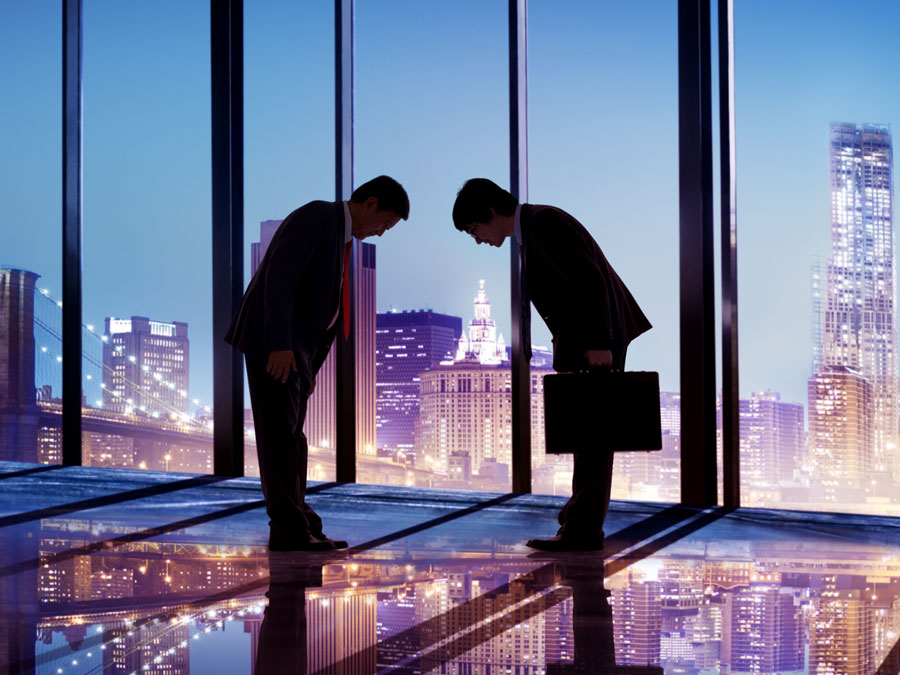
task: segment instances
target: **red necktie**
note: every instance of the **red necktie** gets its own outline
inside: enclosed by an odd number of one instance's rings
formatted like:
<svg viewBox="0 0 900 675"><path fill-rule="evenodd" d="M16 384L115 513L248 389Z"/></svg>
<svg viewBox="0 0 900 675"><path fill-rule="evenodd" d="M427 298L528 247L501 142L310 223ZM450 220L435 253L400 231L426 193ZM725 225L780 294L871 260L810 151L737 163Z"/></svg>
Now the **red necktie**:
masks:
<svg viewBox="0 0 900 675"><path fill-rule="evenodd" d="M349 338L350 330L350 305L349 282L349 268L351 255L352 239L346 243L343 275L342 290L343 327L345 340Z"/></svg>

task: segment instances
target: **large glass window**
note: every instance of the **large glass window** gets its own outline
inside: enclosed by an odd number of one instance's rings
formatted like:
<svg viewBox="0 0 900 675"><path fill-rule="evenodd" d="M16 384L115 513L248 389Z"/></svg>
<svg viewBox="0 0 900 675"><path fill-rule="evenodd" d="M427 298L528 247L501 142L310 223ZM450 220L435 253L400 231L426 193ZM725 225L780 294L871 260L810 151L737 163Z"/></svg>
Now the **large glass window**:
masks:
<svg viewBox="0 0 900 675"><path fill-rule="evenodd" d="M628 346L626 369L656 371L660 375L663 450L651 453L616 453L612 498L673 501L680 499L680 409L678 339L678 199L677 22L676 3L656 3L652 12L638 4L581 4L576 8L548 2L530 2L529 7L529 202L552 205L569 212L589 230L654 327ZM545 455L541 380L552 357L550 332L533 310L532 337L535 344L533 368L532 472L534 492L565 494L571 493L572 455Z"/></svg>
<svg viewBox="0 0 900 675"><path fill-rule="evenodd" d="M0 179L3 207L0 217L0 460L59 464L62 460L61 427L62 366L61 183L61 15L58 4L36 3L3 3L0 7L0 91L4 91L0 114Z"/></svg>
<svg viewBox="0 0 900 675"><path fill-rule="evenodd" d="M451 212L456 193L468 177L487 177L504 186L509 186L507 4L502 2L425 3L402 1L388 3L368 1L356 4L356 184L385 173L403 183L411 200L411 217L377 241L377 247L365 241L362 276L370 285L357 294L369 311L359 322L360 355L358 480L371 483L468 488L508 491L511 483L510 374L507 345L509 340L509 251L476 246L471 238L453 228Z"/></svg>
<svg viewBox="0 0 900 675"><path fill-rule="evenodd" d="M870 0L849 11L837 4L738 2L735 8L735 70L741 329L741 479L744 505L897 515L898 443L898 383L893 158L893 124L900 116L900 96L890 83L896 74L900 12L894 3Z"/></svg>
<svg viewBox="0 0 900 675"><path fill-rule="evenodd" d="M274 233L285 217L298 207L312 200L334 201L334 6L327 3L301 3L272 0L245 4L245 281L249 283L265 253ZM304 429L310 445L308 477L314 480L333 480L335 475L335 411L334 356L329 356L319 375L315 392L310 399ZM258 464L249 393L245 388L245 470L248 475L258 475Z"/></svg>
<svg viewBox="0 0 900 675"><path fill-rule="evenodd" d="M84 310L84 465L207 473L212 471L212 341L211 302L210 82L209 6L199 2L139 5L98 0L84 2Z"/></svg>

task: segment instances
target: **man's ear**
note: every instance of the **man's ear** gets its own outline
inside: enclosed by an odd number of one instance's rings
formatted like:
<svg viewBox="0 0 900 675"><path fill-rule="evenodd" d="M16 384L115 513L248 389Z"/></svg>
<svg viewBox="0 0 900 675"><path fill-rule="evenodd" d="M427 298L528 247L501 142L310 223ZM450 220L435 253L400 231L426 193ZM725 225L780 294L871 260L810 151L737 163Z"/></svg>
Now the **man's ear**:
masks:
<svg viewBox="0 0 900 675"><path fill-rule="evenodd" d="M373 212L378 210L378 198L373 196L366 199L363 204L365 212Z"/></svg>

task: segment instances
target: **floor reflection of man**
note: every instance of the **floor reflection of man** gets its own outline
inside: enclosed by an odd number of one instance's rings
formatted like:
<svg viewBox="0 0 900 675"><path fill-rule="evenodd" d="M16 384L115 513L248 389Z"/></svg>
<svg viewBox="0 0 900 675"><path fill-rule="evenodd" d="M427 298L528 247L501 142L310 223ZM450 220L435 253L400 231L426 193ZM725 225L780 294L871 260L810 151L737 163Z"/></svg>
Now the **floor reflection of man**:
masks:
<svg viewBox="0 0 900 675"><path fill-rule="evenodd" d="M325 560L310 560L309 556L299 559L292 559L290 554L270 554L270 587L266 595L269 600L260 629L258 649L254 675L307 675L307 652L306 588L322 586L322 571Z"/></svg>
<svg viewBox="0 0 900 675"><path fill-rule="evenodd" d="M547 664L547 675L662 675L663 668L656 666L617 666L613 627L612 611L609 601L610 592L604 588L604 571L602 566L563 562L560 566L560 585L572 588L573 612L574 662L570 663Z"/></svg>

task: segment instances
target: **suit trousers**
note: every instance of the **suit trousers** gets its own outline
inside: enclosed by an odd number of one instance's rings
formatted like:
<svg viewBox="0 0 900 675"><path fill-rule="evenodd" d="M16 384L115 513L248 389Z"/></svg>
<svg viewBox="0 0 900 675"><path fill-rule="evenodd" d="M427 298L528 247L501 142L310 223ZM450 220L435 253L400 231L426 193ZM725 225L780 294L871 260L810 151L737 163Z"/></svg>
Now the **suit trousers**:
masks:
<svg viewBox="0 0 900 675"><path fill-rule="evenodd" d="M247 357L248 383L254 420L260 477L272 534L277 536L305 538L307 534L322 536L322 520L305 501L308 454L308 444L303 429L310 392L304 380L293 371L284 384L267 373L264 364Z"/></svg>
<svg viewBox="0 0 900 675"><path fill-rule="evenodd" d="M614 452L598 448L597 452L587 453L575 453L572 489L572 495L558 515L559 528L558 535L580 538L602 535L603 526L609 507L614 460ZM613 368L624 371L627 347L613 349Z"/></svg>

